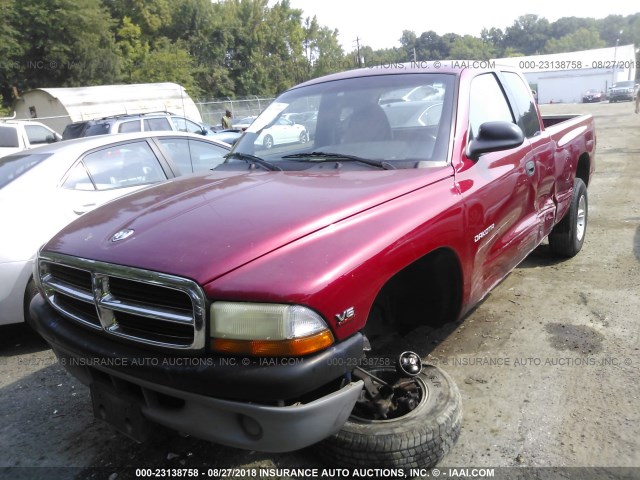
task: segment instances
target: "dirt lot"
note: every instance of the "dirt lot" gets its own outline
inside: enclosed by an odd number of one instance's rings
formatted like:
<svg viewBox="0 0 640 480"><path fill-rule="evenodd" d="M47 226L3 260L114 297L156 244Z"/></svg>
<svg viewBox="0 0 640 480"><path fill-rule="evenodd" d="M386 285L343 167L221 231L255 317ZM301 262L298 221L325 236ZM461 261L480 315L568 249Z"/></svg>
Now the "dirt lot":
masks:
<svg viewBox="0 0 640 480"><path fill-rule="evenodd" d="M556 262L543 244L460 323L435 332L423 332L412 336L408 346L443 366L455 378L463 397L464 418L460 439L450 454L441 463L441 467L578 466L640 467L640 203L637 198L640 191L640 115L635 115L632 104L544 105L543 113L592 113L596 119L598 138L597 171L589 190L589 223L583 252L570 261ZM135 467L290 467L319 466L310 449L286 455L261 454L223 447L164 431L146 444L138 445L93 418L88 390L64 372L49 349L23 326L0 327L0 478L135 478ZM68 470L30 467L75 467Z"/></svg>

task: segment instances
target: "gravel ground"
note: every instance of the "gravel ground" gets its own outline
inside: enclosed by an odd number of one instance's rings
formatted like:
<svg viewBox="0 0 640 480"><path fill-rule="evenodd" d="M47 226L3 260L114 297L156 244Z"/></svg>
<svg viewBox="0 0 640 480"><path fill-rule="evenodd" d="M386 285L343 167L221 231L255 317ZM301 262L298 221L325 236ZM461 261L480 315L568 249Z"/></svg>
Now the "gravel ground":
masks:
<svg viewBox="0 0 640 480"><path fill-rule="evenodd" d="M559 262L550 256L544 243L461 322L435 331L418 332L400 343L442 366L456 380L463 397L464 419L459 441L439 467L640 467L640 327L640 216L638 163L640 151L640 115L635 115L631 103L608 104L544 105L543 113L592 113L596 119L598 139L597 171L589 190L589 223L583 251L570 261ZM284 468L321 467L311 449L289 454L264 454L223 447L162 430L147 443L137 444L93 418L88 390L65 372L45 344L24 326L6 326L0 328L0 478L136 478L135 468ZM621 472L619 478L639 478L640 469Z"/></svg>

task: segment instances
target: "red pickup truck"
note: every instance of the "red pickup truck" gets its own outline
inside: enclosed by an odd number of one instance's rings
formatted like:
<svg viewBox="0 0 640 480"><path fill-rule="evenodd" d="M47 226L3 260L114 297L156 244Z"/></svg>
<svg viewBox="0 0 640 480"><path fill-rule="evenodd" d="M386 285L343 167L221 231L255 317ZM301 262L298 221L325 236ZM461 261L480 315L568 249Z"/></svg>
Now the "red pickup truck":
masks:
<svg viewBox="0 0 640 480"><path fill-rule="evenodd" d="M438 326L462 317L548 236L552 253L571 258L582 248L587 224L587 188L594 170L596 139L592 117L542 118L524 77L507 67L480 69L438 62L427 65L348 71L304 83L283 93L249 126L224 163L209 173L182 178L134 193L80 217L42 247L35 266L40 292L30 305L35 329L47 340L67 370L89 386L95 413L134 438L143 438L152 422L222 444L262 451L289 451L311 445L337 465L420 467L436 464L457 438L461 419L460 394L446 373L419 360L430 351L402 352L398 363L376 353L390 335L409 333L419 326ZM313 112L314 121L298 139L286 131L297 114Z"/></svg>

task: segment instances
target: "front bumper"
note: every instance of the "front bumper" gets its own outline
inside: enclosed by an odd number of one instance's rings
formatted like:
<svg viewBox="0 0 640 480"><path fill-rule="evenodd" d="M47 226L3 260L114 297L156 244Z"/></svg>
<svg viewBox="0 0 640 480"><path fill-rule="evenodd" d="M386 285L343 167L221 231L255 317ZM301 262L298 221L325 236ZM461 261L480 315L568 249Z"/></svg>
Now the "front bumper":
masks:
<svg viewBox="0 0 640 480"><path fill-rule="evenodd" d="M632 93L615 93L610 95L609 99L611 100L609 101L618 101L625 100L632 101L634 97Z"/></svg>
<svg viewBox="0 0 640 480"><path fill-rule="evenodd" d="M178 357L151 351L143 351L139 345L131 345L98 335L65 319L37 295L31 303L33 326L51 346L65 368L87 386L98 383L118 394L134 399L144 417L165 426L197 437L236 447L271 452L292 451L315 443L338 431L347 419L362 389L362 382L353 382L341 387L337 384L353 367L354 361L362 356L363 338L359 333L320 353L291 363L266 359L225 359L214 357Z"/></svg>

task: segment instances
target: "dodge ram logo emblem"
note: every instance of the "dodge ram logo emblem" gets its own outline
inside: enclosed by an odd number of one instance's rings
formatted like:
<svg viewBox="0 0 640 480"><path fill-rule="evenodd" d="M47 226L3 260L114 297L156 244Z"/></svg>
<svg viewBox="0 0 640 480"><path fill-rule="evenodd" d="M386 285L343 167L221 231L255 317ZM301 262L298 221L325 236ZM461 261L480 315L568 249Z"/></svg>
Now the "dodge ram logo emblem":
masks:
<svg viewBox="0 0 640 480"><path fill-rule="evenodd" d="M135 231L132 229L123 229L114 234L111 238L112 243L113 242L117 242L125 239L132 235Z"/></svg>

